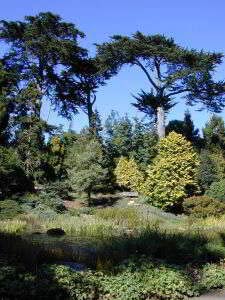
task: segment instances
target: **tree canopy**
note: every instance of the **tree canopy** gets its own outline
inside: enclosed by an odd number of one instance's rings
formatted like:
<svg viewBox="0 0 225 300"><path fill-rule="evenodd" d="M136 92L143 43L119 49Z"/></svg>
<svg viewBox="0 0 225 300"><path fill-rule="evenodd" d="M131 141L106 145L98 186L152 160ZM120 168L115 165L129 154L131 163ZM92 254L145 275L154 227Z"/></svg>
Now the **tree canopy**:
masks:
<svg viewBox="0 0 225 300"><path fill-rule="evenodd" d="M214 69L222 62L222 53L213 53L184 48L177 44L172 38L168 38L162 35L145 35L140 32L137 32L130 37L118 35L114 35L110 41L97 46L97 56L103 69L110 69L113 74L117 74L121 68L125 64L138 66L145 73L150 85L148 98L152 101L146 101L142 98L146 98L146 94L141 95L142 103L139 98L136 106L143 111L143 105L152 107L152 103L155 103L153 111L157 110L158 133L161 138L165 135L165 111L169 105L173 107L174 96L181 95L185 98L186 104L191 105L198 103L209 110L219 112L224 106L224 81L215 82L213 76Z"/></svg>

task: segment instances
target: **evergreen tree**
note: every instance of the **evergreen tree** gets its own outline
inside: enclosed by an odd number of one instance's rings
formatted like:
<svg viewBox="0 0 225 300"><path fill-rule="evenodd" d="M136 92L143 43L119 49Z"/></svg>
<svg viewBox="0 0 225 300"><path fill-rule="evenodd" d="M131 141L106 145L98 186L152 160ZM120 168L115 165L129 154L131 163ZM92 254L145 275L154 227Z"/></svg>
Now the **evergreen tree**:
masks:
<svg viewBox="0 0 225 300"><path fill-rule="evenodd" d="M156 111L157 117L157 131L160 138L165 136L165 112L174 106L174 96L181 95L185 98L188 105L192 105L198 103L210 110L215 111L220 111L224 106L224 82L215 82L213 79L213 73L218 65L222 63L222 53L212 53L183 48L175 43L173 39L160 35L145 35L140 32L136 32L132 37L116 35L112 37L110 42L106 42L97 46L97 57L103 69L107 69L116 75L124 64L133 65L137 66L143 71L147 78L150 86L150 92L139 94L137 107L143 111L143 106L147 108L152 107L151 111Z"/></svg>
<svg viewBox="0 0 225 300"><path fill-rule="evenodd" d="M73 190L80 193L86 193L87 195L89 205L91 201L91 193L100 185L106 180L107 176L107 170L105 167L105 161L102 146L99 141L88 136L81 135L73 145L70 150L66 159L66 163L68 170L68 179Z"/></svg>
<svg viewBox="0 0 225 300"><path fill-rule="evenodd" d="M216 115L213 115L207 123L203 129L203 134L206 145L206 147L212 150L220 150L224 151L225 149L225 127L224 120L220 117Z"/></svg>
<svg viewBox="0 0 225 300"><path fill-rule="evenodd" d="M173 131L177 133L182 134L188 141L192 142L193 145L200 147L202 144L201 138L200 138L199 134L199 130L195 128L193 120L192 120L190 112L187 110L185 113L183 121L179 120L174 120L170 121L166 127L166 130L167 134Z"/></svg>

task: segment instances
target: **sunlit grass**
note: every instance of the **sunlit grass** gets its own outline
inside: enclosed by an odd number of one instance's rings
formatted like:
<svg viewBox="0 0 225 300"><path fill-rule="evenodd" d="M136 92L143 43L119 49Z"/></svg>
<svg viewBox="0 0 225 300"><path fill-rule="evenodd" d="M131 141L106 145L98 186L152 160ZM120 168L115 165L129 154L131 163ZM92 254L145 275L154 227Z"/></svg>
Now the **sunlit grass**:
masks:
<svg viewBox="0 0 225 300"><path fill-rule="evenodd" d="M6 220L0 221L0 232L10 233L15 234L21 233L25 231L27 227L27 222L25 221L15 219L13 220Z"/></svg>

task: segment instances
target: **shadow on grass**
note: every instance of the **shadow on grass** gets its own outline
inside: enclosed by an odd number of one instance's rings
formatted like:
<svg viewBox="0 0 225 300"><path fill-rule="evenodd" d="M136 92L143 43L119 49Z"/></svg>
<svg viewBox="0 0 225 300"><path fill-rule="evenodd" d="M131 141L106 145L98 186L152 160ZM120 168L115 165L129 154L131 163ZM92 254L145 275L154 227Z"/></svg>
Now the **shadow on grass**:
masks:
<svg viewBox="0 0 225 300"><path fill-rule="evenodd" d="M213 239L208 238L198 233L171 233L161 232L157 230L147 229L137 236L132 236L113 238L104 241L101 248L98 253L98 259L102 260L102 265L111 263L112 265L119 263L125 259L132 255L138 256L145 255L153 259L158 259L162 260L166 263L179 265L186 264L203 264L209 262L215 262L219 261L225 257L225 237L218 236Z"/></svg>
<svg viewBox="0 0 225 300"><path fill-rule="evenodd" d="M159 259L165 261L165 263L180 264L185 264L189 263L200 264L208 262L215 262L225 258L225 234L221 234L214 237L207 237L198 232L178 232L173 233L163 232L157 229L147 228L143 232L139 233L128 232L126 236L103 238L99 240L91 238L87 246L79 246L76 241L67 243L67 240L52 243L47 246L40 243L35 244L31 241L27 240L15 235L6 234L0 233L0 259L5 257L13 263L22 263L29 270L35 271L40 264L47 263L53 263L59 261L73 261L79 263L83 263L94 269L99 263L113 266L128 258L133 255L138 256L145 255L154 259Z"/></svg>
<svg viewBox="0 0 225 300"><path fill-rule="evenodd" d="M114 196L110 195L110 196L105 195L100 197L98 196L92 196L91 201L91 206L94 207L99 207L99 206L104 208L105 207L113 206L116 203L121 199L119 196Z"/></svg>

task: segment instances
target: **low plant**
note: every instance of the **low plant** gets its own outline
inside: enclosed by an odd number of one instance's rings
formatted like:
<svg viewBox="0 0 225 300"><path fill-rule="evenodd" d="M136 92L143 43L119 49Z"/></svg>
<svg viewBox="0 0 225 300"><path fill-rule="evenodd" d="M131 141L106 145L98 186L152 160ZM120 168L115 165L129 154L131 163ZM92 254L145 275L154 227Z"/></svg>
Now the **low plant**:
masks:
<svg viewBox="0 0 225 300"><path fill-rule="evenodd" d="M101 272L97 271L75 272L68 267L57 265L46 265L41 267L35 275L32 274L24 269L18 269L14 267L4 266L0 267L0 293L3 298L9 298L28 299L32 297L36 299L48 299L89 300L114 299L117 300L142 300L146 299L175 300L182 300L190 297L197 296L204 292L208 291L212 288L224 287L225 272L222 265L208 264L201 268L193 267L191 273L186 266L180 267L162 262L153 262L148 258L143 256L138 258L133 257L119 265L113 268L112 272Z"/></svg>
<svg viewBox="0 0 225 300"><path fill-rule="evenodd" d="M218 200L223 201L225 202L225 179L222 179L222 180L215 182L214 181L206 192L205 194L210 197Z"/></svg>
<svg viewBox="0 0 225 300"><path fill-rule="evenodd" d="M11 219L22 213L23 213L23 211L21 207L16 201L12 200L4 200L0 201L0 219Z"/></svg>
<svg viewBox="0 0 225 300"><path fill-rule="evenodd" d="M223 214L225 214L225 201L224 203L216 199L206 196L194 196L184 200L183 205L184 212L188 215L195 217L206 218L206 217L215 216L219 216Z"/></svg>
<svg viewBox="0 0 225 300"><path fill-rule="evenodd" d="M139 225L139 226L142 225L140 214L139 215L138 211L133 208L117 208L111 207L113 208L107 208L99 210L96 211L96 216L101 218L105 220L109 220L113 221L116 225L126 226L134 228Z"/></svg>
<svg viewBox="0 0 225 300"><path fill-rule="evenodd" d="M6 220L0 221L0 231L3 232L13 234L11 233L16 234L21 233L25 231L27 227L27 222L20 220L14 219L16 220Z"/></svg>

